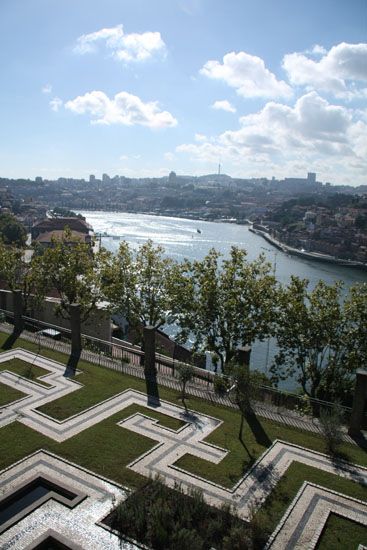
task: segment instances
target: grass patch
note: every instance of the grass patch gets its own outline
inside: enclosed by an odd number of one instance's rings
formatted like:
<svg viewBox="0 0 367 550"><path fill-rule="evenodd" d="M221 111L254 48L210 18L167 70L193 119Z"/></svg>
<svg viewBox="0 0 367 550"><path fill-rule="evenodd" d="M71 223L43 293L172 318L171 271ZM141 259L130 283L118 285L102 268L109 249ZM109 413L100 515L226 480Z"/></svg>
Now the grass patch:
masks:
<svg viewBox="0 0 367 550"><path fill-rule="evenodd" d="M141 391L145 391L145 385L143 381L131 376L119 374L112 370L103 367L99 367L82 361L80 361L77 368L83 371L74 379L84 385L80 389L56 400L42 406L39 410L44 413L58 420L64 420L124 391L130 389Z"/></svg>
<svg viewBox="0 0 367 550"><path fill-rule="evenodd" d="M267 499L256 515L258 523L264 525L268 531L269 535L273 531L305 480L332 490L361 500L366 502L366 490L365 486L341 477L337 475L322 471L298 462L293 462ZM345 548L342 546L336 546L333 548Z"/></svg>
<svg viewBox="0 0 367 550"><path fill-rule="evenodd" d="M218 464L211 463L187 453L174 464L180 468L228 488L232 487L246 472L249 468L274 440L278 439L302 446L319 452L326 453L325 441L319 435L276 423L258 417L255 428L252 421L244 423L243 436L243 443L238 439L238 429L240 421L240 414L236 411L220 407L211 406L214 410L210 410L210 414L224 420L223 424L209 435L204 441L217 445L230 451L224 459ZM366 452L356 446L348 444L341 444L340 450L348 461L366 465ZM201 408L208 408L203 405Z"/></svg>
<svg viewBox="0 0 367 550"><path fill-rule="evenodd" d="M2 383L0 383L0 407L7 405L26 396L26 394L7 385Z"/></svg>
<svg viewBox="0 0 367 550"><path fill-rule="evenodd" d="M14 358L4 363L0 363L0 370L6 370L30 380L36 381L46 387L50 387L50 384L38 379L41 377L51 373L50 371L17 358Z"/></svg>
<svg viewBox="0 0 367 550"><path fill-rule="evenodd" d="M333 513L331 513L326 523L316 548L319 550L334 550L337 548L342 548L345 550L353 550L357 549L359 545L366 544L367 540L367 527Z"/></svg>
<svg viewBox="0 0 367 550"><path fill-rule="evenodd" d="M189 397L186 402L190 409L221 419L223 423L208 436L207 441L228 450L227 456L217 465L189 455L182 457L176 464L182 468L226 487L232 487L275 439L280 439L325 453L325 445L323 439L315 434L265 420L260 417L248 418L244 425L243 444L238 437L240 418L239 412L233 409L219 406L199 398ZM121 472L113 466L114 462L123 470L123 465L140 455L133 452L139 447L135 442L142 436L112 425L125 416L127 409L59 445L52 443L46 438L48 447L52 447L53 451L59 454L67 452L68 458L123 483L131 484L131 472L126 470ZM39 409L52 417L62 420L78 413L129 388L145 392L146 386L143 380L85 362L80 360L78 368L83 372L75 379L85 385L80 389ZM366 452L354 445L344 444L340 449L348 460L361 464L366 464ZM180 393L159 385L160 398L181 406ZM65 355L42 347L41 355L66 364L69 357ZM163 415L158 416L163 425L176 430L179 426L175 420ZM37 352L38 346L19 338L14 345ZM27 448L35 450L37 437L26 436L30 443ZM141 412L152 417L160 413L142 408ZM9 456L9 448L5 445L0 453L0 457ZM15 461L13 455L6 463L2 462L2 467ZM6 340L7 336L2 334L0 338L0 345ZM0 432L0 442L3 441L3 428ZM110 437L118 440L114 442L109 442ZM108 424L108 434L103 431ZM19 458L32 451L24 452ZM110 453L111 460L105 460ZM125 454L129 457L125 461Z"/></svg>

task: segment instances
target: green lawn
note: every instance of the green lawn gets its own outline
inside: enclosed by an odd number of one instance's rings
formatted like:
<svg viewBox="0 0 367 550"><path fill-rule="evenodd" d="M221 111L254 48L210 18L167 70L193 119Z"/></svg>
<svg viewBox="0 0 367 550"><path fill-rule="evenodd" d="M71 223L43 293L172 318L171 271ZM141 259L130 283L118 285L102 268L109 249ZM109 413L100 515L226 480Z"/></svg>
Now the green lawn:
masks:
<svg viewBox="0 0 367 550"><path fill-rule="evenodd" d="M366 487L362 485L333 474L319 470L301 463L294 462L290 466L257 514L257 519L259 523L271 533L273 531L305 480L332 490L361 500L366 501L367 497ZM343 546L337 546L334 548L344 548Z"/></svg>
<svg viewBox="0 0 367 550"><path fill-rule="evenodd" d="M164 425L177 430L183 423L157 412L133 405L60 444L16 422L0 429L0 469L5 467L40 448L47 449L83 466L125 485L137 488L147 481L126 467L132 461L156 445L154 441L117 426L117 422L138 411L155 418ZM238 480L276 438L325 453L325 445L321 436L265 420L260 417L252 418L245 422L242 443L239 439L240 413L230 408L222 407L201 399L190 397L186 402L190 409L221 419L222 423L206 440L229 450L228 455L217 465L186 454L177 463L180 467L227 487L233 486ZM82 372L75 379L84 385L81 389L42 407L41 411L57 419L65 419L99 402L130 388L146 392L145 381L82 361L77 366ZM356 497L366 500L366 489L357 484L300 464L293 464L267 500L263 509L257 515L260 521L269 525L269 533L277 523L303 482L307 480ZM367 464L366 452L355 445L344 444L341 449L346 459L363 465ZM160 399L181 405L179 393L159 385ZM42 348L41 354L66 364L67 356ZM26 341L19 340L13 345L36 351L38 347ZM5 334L0 336L0 347L6 338ZM12 441L17 441L17 445L12 445Z"/></svg>
<svg viewBox="0 0 367 550"><path fill-rule="evenodd" d="M27 396L23 393L18 390L11 387L5 384L1 383L0 384L0 407L7 405L12 402Z"/></svg>
<svg viewBox="0 0 367 550"><path fill-rule="evenodd" d="M367 528L362 525L332 513L329 517L327 521L324 529L317 545L317 550L334 550L338 548L345 550L355 550L362 544L367 545Z"/></svg>
<svg viewBox="0 0 367 550"><path fill-rule="evenodd" d="M30 380L36 381L46 387L51 385L39 379L41 377L51 373L50 371L17 358L13 358L3 363L0 363L0 370L7 370Z"/></svg>

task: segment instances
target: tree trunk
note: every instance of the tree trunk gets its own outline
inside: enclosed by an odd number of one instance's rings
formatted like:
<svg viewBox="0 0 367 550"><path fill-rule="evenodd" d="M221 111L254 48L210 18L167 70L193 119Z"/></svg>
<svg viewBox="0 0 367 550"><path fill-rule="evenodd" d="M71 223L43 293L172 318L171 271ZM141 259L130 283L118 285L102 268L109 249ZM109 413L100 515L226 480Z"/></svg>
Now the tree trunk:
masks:
<svg viewBox="0 0 367 550"><path fill-rule="evenodd" d="M79 304L74 303L69 306L70 317L71 339L71 355L74 357L80 357L81 352L82 348L81 339L81 327L80 308Z"/></svg>
<svg viewBox="0 0 367 550"><path fill-rule="evenodd" d="M13 290L12 294L13 298L13 302L14 324L14 331L17 333L21 333L24 327L23 316L23 299L21 290Z"/></svg>
<svg viewBox="0 0 367 550"><path fill-rule="evenodd" d="M244 419L244 415L242 411L241 412L241 419L239 433L239 439L242 443L243 439L243 429Z"/></svg>

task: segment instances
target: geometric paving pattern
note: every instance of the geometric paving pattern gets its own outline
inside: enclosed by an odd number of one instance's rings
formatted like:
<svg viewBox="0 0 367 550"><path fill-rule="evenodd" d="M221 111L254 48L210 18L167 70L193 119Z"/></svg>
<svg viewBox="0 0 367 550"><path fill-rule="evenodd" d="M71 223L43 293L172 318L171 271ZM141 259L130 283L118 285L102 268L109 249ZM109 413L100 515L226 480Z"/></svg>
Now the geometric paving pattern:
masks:
<svg viewBox="0 0 367 550"><path fill-rule="evenodd" d="M54 499L50 499L42 504L0 535L0 546L2 550L29 549L35 547L50 535L71 548L101 550L120 549L119 538L98 524L110 511L113 505L125 499L128 495L126 490L114 483L45 451L38 451L8 468L0 474L0 499L3 499L38 476L53 480L57 484L68 487L75 493L82 496L78 503L72 508ZM138 547L125 542L121 548L127 549Z"/></svg>
<svg viewBox="0 0 367 550"><path fill-rule="evenodd" d="M266 546L266 549L277 550L297 550L312 549L316 547L320 536L330 514L333 513L361 524L367 526L367 516L366 503L354 498L346 496L311 483L305 482L298 493Z"/></svg>
<svg viewBox="0 0 367 550"><path fill-rule="evenodd" d="M118 423L122 427L155 440L157 444L149 451L132 462L128 467L147 477L158 474L164 477L166 484L173 486L178 481L184 489L195 487L201 489L207 502L217 506L227 503L234 505L242 519L248 519L252 512L263 502L286 471L292 462L300 462L317 468L367 485L367 469L344 462L335 463L326 455L277 440L267 449L250 470L231 490L182 470L174 465L177 460L188 453L217 464L225 457L228 451L203 441L207 436L221 424L220 420L201 414L187 411L183 408L168 402L160 401L159 412L183 421L186 424L177 430L170 429L159 424L158 421L149 417L149 410L157 408L147 403L147 395L134 390L127 390L63 421L56 420L36 410L40 406L79 389L82 385L76 381L64 378L65 366L53 361L20 349L16 349L0 354L0 362L16 357L32 363L50 371L41 379L51 385L47 387L34 381L27 380L7 371L0 372L0 381L24 392L27 396L0 409L0 427L16 420L57 441L62 442L88 428L133 404L137 404L147 408L147 415L137 413ZM304 500L300 499L300 509L305 509ZM362 503L364 511L367 505Z"/></svg>

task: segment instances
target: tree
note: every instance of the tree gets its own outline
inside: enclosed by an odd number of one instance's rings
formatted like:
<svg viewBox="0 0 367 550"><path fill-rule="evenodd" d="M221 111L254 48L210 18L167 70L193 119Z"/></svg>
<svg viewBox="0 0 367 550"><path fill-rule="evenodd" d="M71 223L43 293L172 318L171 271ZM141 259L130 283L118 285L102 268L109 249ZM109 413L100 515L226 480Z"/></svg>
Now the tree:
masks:
<svg viewBox="0 0 367 550"><path fill-rule="evenodd" d="M341 428L342 422L343 412L339 404L337 402L329 409L322 408L319 420L321 432L325 440L328 453L332 455L337 454L338 449L343 440L343 433Z"/></svg>
<svg viewBox="0 0 367 550"><path fill-rule="evenodd" d="M186 400L186 388L187 384L193 380L194 376L194 368L191 364L179 363L176 368L176 369L181 386L181 398L184 405L186 409L185 398Z"/></svg>
<svg viewBox="0 0 367 550"><path fill-rule="evenodd" d="M0 214L0 238L4 244L8 245L12 245L20 248L24 247L26 243L27 235L26 231L22 224L18 221L16 217L10 214Z"/></svg>
<svg viewBox="0 0 367 550"><path fill-rule="evenodd" d="M11 292L20 290L22 294L23 310L23 315L31 315L33 309L39 307L46 293L46 284L41 267L40 258L33 254L30 260L26 261L24 253L24 250L11 246L7 246L0 242L0 277L5 283Z"/></svg>
<svg viewBox="0 0 367 550"><path fill-rule="evenodd" d="M112 311L124 314L131 328L141 335L141 326L151 326L157 329L166 323L172 323L179 312L179 302L177 298L178 293L184 285L184 281L180 274L179 265L173 260L164 256L164 247L155 246L150 239L134 253L127 242L121 242L118 253L114 256L110 255L104 268L102 279L104 296L110 302Z"/></svg>
<svg viewBox="0 0 367 550"><path fill-rule="evenodd" d="M330 286L320 280L312 291L308 291L308 281L292 277L290 284L280 292L279 313L276 335L279 351L271 368L275 381L294 376L307 396L332 401L339 400L343 403L351 393L355 368L362 365L367 357L366 331L367 309L367 285L351 290L348 298L343 305L341 294L342 288L341 282Z"/></svg>
<svg viewBox="0 0 367 550"><path fill-rule="evenodd" d="M367 283L360 283L351 287L344 303L344 312L346 327L346 333L345 344L347 348L346 361L348 370L354 372L358 368L366 367L367 361Z"/></svg>
<svg viewBox="0 0 367 550"><path fill-rule="evenodd" d="M257 339L261 340L273 333L277 292L276 283L271 266L262 255L252 262L248 261L246 251L232 246L229 260L221 261L221 254L213 248L202 261L188 262L182 268L188 282L184 290L180 295L182 314L179 320L181 328L179 336L181 341L194 339L194 349L210 350L218 356L222 372L225 372L228 364L235 355L238 347L252 344Z"/></svg>
<svg viewBox="0 0 367 550"><path fill-rule="evenodd" d="M50 248L46 249L40 258L45 279L49 288L57 291L60 301L56 308L56 312L63 318L70 319L70 306L77 303L80 307L82 322L86 320L91 312L96 306L97 302L101 300L101 272L105 261L106 253L103 249L94 255L89 245L72 238L70 230L66 228L62 239L53 240Z"/></svg>
<svg viewBox="0 0 367 550"><path fill-rule="evenodd" d="M242 443L243 441L243 431L244 419L250 415L254 414L253 408L254 402L258 393L259 383L257 373L250 372L250 369L232 362L230 365L230 371L231 387L228 392L230 400L237 405L241 413L241 421L239 431L239 438Z"/></svg>

